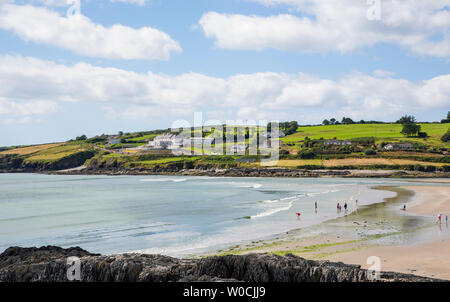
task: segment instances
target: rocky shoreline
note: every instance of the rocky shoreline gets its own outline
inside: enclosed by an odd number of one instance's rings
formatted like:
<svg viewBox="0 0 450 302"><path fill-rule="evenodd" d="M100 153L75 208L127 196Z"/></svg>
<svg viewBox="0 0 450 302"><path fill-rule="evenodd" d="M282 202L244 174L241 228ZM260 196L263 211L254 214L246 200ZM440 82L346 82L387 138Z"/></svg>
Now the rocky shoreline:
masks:
<svg viewBox="0 0 450 302"><path fill-rule="evenodd" d="M258 282L367 282L367 271L355 265L350 265L325 261L313 261L290 255L284 257L270 254L263 254L216 256L198 259L180 259L158 255L132 254L123 254L106 256L90 253L78 247L65 249L53 246L37 248L30 248L10 247L0 255L0 282L68 282L67 275L68 266L67 258L73 256L80 258L81 266L81 282L190 282L195 281L206 282L229 281ZM388 272L381 272L379 282L433 282L441 280L400 273Z"/></svg>
<svg viewBox="0 0 450 302"><path fill-rule="evenodd" d="M144 169L141 168L135 169L111 168L105 169L80 168L71 170L57 171L40 171L44 173L63 175L158 175L181 176L199 176L222 177L275 177L279 178L284 177L294 178L311 177L348 177L371 178L378 178L382 177L393 178L450 178L450 173L440 172L425 172L397 170L312 170L300 169L278 168L232 168L220 169L216 168L196 169L182 169L166 168Z"/></svg>

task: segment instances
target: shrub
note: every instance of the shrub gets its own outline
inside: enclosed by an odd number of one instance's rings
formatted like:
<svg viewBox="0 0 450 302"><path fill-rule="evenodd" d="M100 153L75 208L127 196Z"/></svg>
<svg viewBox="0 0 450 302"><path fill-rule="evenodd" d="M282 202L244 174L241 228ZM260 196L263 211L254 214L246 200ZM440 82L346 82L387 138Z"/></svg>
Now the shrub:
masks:
<svg viewBox="0 0 450 302"><path fill-rule="evenodd" d="M365 155L369 155L368 156L372 155L376 155L378 153L376 151L371 149L367 149L365 152Z"/></svg>
<svg viewBox="0 0 450 302"><path fill-rule="evenodd" d="M300 159L311 159L315 158L316 154L312 151L304 151L300 153L299 154Z"/></svg>
<svg viewBox="0 0 450 302"><path fill-rule="evenodd" d="M450 129L442 136L441 141L445 142L449 142L450 140Z"/></svg>

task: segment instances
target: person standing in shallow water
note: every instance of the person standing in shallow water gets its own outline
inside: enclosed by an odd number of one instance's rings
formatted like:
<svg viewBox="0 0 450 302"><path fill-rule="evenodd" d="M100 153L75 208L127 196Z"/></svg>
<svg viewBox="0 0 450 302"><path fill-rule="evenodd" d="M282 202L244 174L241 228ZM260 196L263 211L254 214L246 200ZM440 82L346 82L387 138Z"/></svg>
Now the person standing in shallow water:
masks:
<svg viewBox="0 0 450 302"><path fill-rule="evenodd" d="M347 204L345 201L344 208L345 212L347 212Z"/></svg>
<svg viewBox="0 0 450 302"><path fill-rule="evenodd" d="M316 201L315 203L315 210L316 214L318 210L318 205Z"/></svg>

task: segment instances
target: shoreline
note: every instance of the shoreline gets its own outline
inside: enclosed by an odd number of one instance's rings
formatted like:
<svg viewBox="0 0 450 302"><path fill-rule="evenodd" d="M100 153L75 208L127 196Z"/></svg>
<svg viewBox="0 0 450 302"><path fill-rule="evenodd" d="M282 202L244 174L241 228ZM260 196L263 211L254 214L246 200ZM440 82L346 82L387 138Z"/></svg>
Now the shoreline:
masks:
<svg viewBox="0 0 450 302"><path fill-rule="evenodd" d="M318 234L306 237L302 236L302 229L293 230L275 239L264 240L217 251L218 255L242 255L256 253L269 253L283 256L291 254L312 260L325 260L361 266L366 269L370 267L367 263L368 257L374 256L380 257L382 270L416 274L427 277L450 280L450 228L444 222L439 226L433 223L404 232L370 234L359 238L348 233L330 232L319 232ZM394 198L387 198L380 204L371 204L370 208L391 207L398 207L399 212L401 203L407 204L407 211L403 214L412 219L417 217L429 220L433 218L430 214L436 212L450 216L450 188L443 186L390 186L378 186L373 189L393 191L398 194ZM360 217L370 215L373 211L369 208L362 211L352 213L324 223L329 225L347 223L348 228L360 229L370 228L371 221ZM390 244L383 243L384 238L396 242L396 237L407 236L409 231L412 235L424 233L425 238L411 244L405 244L401 242ZM439 202L435 202L437 195L441 198ZM432 234L431 238L427 234Z"/></svg>
<svg viewBox="0 0 450 302"><path fill-rule="evenodd" d="M24 173L32 173L54 175L86 175L119 176L125 175L146 176L152 175L169 176L199 176L222 177L262 177L285 178L368 178L396 178L415 179L419 178L434 179L438 178L445 179L450 179L450 173L446 172L426 172L402 170L367 170L337 169L315 170L297 169L277 167L269 168L232 168L220 169L216 168L206 169L160 169L156 170L136 169L91 169L83 167L77 167L72 169L62 170L52 170L0 169L0 173L6 174L7 173L17 174Z"/></svg>

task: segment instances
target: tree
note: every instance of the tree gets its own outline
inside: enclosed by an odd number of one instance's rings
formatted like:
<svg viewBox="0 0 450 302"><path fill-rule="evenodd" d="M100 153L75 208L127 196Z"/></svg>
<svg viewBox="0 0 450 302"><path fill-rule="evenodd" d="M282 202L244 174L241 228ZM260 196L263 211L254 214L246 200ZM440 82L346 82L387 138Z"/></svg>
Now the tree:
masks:
<svg viewBox="0 0 450 302"><path fill-rule="evenodd" d="M326 119L321 123L324 125L330 125L330 121L327 119Z"/></svg>
<svg viewBox="0 0 450 302"><path fill-rule="evenodd" d="M406 124L414 124L416 121L415 117L411 115L412 116L404 115L406 116L402 116L397 122L397 123L405 125Z"/></svg>
<svg viewBox="0 0 450 302"><path fill-rule="evenodd" d="M122 137L124 133L121 131L118 132L118 137Z"/></svg>
<svg viewBox="0 0 450 302"><path fill-rule="evenodd" d="M406 136L413 136L417 135L420 131L421 130L421 126L413 123L407 123L409 124L404 124L401 133Z"/></svg>
<svg viewBox="0 0 450 302"><path fill-rule="evenodd" d="M342 124L354 124L354 122L351 118L343 117L342 120Z"/></svg>
<svg viewBox="0 0 450 302"><path fill-rule="evenodd" d="M294 133L297 131L298 127L298 122L296 121L293 121L289 122L284 122L279 124L279 128L284 131L285 135L289 135Z"/></svg>
<svg viewBox="0 0 450 302"><path fill-rule="evenodd" d="M336 119L335 118L331 118L330 121L331 124L336 124Z"/></svg>
<svg viewBox="0 0 450 302"><path fill-rule="evenodd" d="M77 137L76 136L76 141L82 141L87 140L87 136L86 135L82 135Z"/></svg>
<svg viewBox="0 0 450 302"><path fill-rule="evenodd" d="M371 149L366 149L365 151L365 155L369 155L368 156L372 155L376 155L377 153L375 150Z"/></svg>

